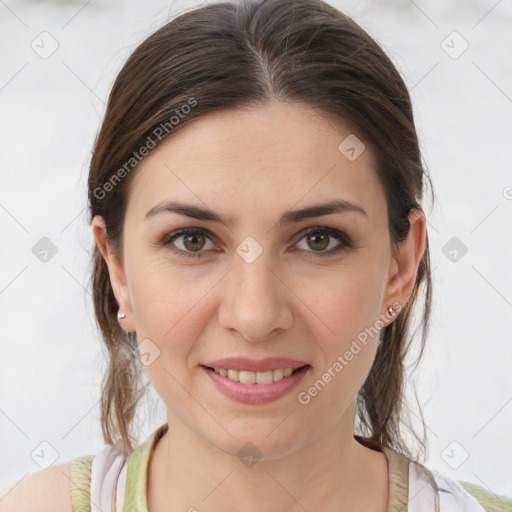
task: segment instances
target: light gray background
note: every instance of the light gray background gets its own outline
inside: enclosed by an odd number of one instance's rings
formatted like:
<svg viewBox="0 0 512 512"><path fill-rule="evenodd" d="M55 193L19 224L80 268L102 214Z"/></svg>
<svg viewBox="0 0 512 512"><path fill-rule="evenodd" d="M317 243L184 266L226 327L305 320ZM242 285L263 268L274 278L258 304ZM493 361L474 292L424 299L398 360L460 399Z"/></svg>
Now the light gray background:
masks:
<svg viewBox="0 0 512 512"><path fill-rule="evenodd" d="M0 308L2 355L0 359L0 486L6 488L21 477L40 468L35 461L49 460L56 451L56 465L82 455L96 453L104 446L99 421L99 388L104 362L87 285L92 237L85 215L87 166L95 134L99 128L108 93L117 72L134 47L176 13L199 2L139 1L48 2L0 0L1 65L0 70L1 157L0 164ZM428 221L435 282L433 324L424 361L415 375L429 438L429 467L496 492L512 496L512 389L511 374L512 286L511 261L512 175L511 170L512 134L512 0L434 1L334 1L329 2L352 16L386 48L402 72L411 91L425 159L438 197ZM162 405L148 406L140 415L141 441L166 419ZM31 251L42 237L50 238L58 252L44 264ZM59 46L47 59L35 53L50 49L53 38ZM446 245L454 236L469 249L464 256L458 246Z"/></svg>

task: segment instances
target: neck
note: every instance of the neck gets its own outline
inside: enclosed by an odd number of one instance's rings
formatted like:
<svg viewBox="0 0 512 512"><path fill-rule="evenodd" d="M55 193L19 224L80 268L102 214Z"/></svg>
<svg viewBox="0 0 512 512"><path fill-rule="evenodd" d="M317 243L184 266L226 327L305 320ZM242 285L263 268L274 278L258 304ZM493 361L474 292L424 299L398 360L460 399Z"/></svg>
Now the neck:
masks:
<svg viewBox="0 0 512 512"><path fill-rule="evenodd" d="M364 509L368 511L386 511L388 498L387 491L388 482L387 461L384 454L362 446L353 436L354 408L346 414L323 436L304 446L293 448L284 455L269 459L252 444L239 443L241 448L232 454L220 450L174 417L168 416L169 429L155 447L149 466L147 499L149 512L181 510L194 511L241 510L248 512L269 510L282 512L304 510L340 510L341 504L345 510ZM267 437L278 441L278 430Z"/></svg>

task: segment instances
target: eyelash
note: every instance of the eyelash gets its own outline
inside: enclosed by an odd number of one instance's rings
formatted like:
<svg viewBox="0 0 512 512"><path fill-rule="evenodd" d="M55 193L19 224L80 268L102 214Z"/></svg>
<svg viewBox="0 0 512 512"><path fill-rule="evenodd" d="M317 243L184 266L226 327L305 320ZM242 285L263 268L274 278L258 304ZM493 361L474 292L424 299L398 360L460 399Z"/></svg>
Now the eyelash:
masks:
<svg viewBox="0 0 512 512"><path fill-rule="evenodd" d="M312 253L314 257L322 257L331 255L345 249L349 249L354 247L351 238L341 231L327 227L312 227L300 233L296 243L300 242L305 237L312 234L319 234L328 235L342 243L335 248L328 251L305 251ZM205 236L211 240L208 231L198 228L185 228L172 232L166 236L161 243L161 245L168 246L174 241L182 236L193 234L200 234ZM180 256L191 257L201 257L201 252L185 251L170 247L170 250L174 253Z"/></svg>

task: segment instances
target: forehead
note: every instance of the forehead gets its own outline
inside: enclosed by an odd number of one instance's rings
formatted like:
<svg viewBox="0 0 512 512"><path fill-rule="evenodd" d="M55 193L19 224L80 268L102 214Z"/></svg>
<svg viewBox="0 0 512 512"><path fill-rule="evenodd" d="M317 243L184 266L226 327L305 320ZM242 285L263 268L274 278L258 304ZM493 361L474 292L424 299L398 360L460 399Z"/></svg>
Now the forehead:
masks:
<svg viewBox="0 0 512 512"><path fill-rule="evenodd" d="M164 199L179 199L205 205L217 212L231 216L233 211L261 216L263 210L276 214L295 205L300 206L325 200L342 199L361 205L370 215L382 215L385 199L374 168L375 163L372 152L347 123L302 104L273 103L244 109L215 111L194 120L172 134L146 156L136 170L130 186L128 209L139 217ZM356 159L352 158L364 149Z"/></svg>

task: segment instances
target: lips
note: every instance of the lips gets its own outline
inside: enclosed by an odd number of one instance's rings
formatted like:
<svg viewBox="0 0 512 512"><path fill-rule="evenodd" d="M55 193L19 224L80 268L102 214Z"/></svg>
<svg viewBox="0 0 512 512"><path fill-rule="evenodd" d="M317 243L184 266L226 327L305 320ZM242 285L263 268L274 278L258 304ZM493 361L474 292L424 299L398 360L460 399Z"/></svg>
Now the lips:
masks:
<svg viewBox="0 0 512 512"><path fill-rule="evenodd" d="M273 370L290 368L297 369L309 365L306 362L284 358L267 358L258 360L239 357L230 357L208 361L202 365L210 368L227 369L242 371L263 372Z"/></svg>
<svg viewBox="0 0 512 512"><path fill-rule="evenodd" d="M202 373L215 388L229 398L240 403L251 405L260 405L282 399L296 388L311 368L310 365L305 365L295 370L288 376L269 383L243 383L218 374L213 371L207 366L201 365ZM285 361L288 365L292 360L281 360L279 364ZM208 364L217 364L221 361L212 361ZM238 370L230 370L236 372ZM243 369L240 373L244 373Z"/></svg>

